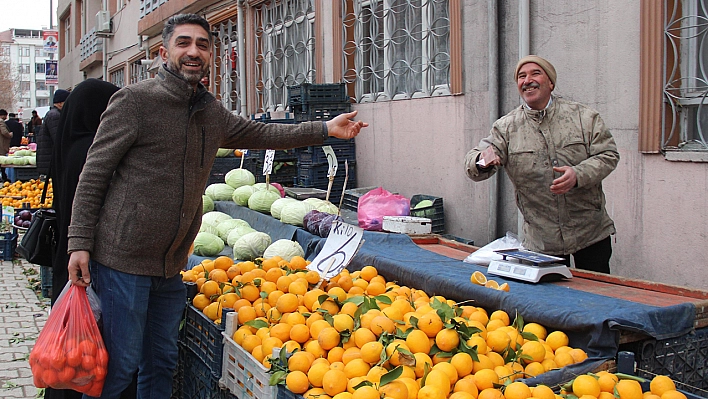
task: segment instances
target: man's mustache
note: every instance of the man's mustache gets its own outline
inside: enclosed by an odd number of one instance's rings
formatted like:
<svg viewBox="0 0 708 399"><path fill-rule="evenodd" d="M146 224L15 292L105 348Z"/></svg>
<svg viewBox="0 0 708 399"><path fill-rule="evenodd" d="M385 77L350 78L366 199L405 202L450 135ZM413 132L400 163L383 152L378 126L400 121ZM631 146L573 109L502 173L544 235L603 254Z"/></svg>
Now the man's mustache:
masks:
<svg viewBox="0 0 708 399"><path fill-rule="evenodd" d="M526 84L522 85L522 90L525 90L529 88L534 88L538 89L540 86L539 84L535 82L533 82Z"/></svg>

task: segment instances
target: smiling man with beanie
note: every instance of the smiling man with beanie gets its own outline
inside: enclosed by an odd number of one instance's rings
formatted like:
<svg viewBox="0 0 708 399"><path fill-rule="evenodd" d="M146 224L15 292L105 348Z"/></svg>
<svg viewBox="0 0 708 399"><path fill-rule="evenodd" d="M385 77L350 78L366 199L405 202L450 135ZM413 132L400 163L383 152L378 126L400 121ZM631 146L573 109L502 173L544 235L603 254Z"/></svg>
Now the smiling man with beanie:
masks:
<svg viewBox="0 0 708 399"><path fill-rule="evenodd" d="M44 176L48 175L52 155L55 138L63 105L71 92L63 89L59 89L54 92L53 101L53 105L47 113L44 118L42 126L36 134L37 152L37 170L39 174Z"/></svg>
<svg viewBox="0 0 708 399"><path fill-rule="evenodd" d="M467 153L465 160L466 173L471 180L480 181L487 179L503 166L515 188L517 205L524 218L523 229L523 244L525 248L551 255L562 256L569 267L571 254L576 267L609 274L609 261L612 252L610 236L615 233L614 223L606 211L602 180L614 170L619 160L619 155L613 138L597 111L583 105L553 95L557 80L556 70L550 62L536 55L529 55L518 61L514 76L523 104L495 122L489 136L480 141L478 146Z"/></svg>

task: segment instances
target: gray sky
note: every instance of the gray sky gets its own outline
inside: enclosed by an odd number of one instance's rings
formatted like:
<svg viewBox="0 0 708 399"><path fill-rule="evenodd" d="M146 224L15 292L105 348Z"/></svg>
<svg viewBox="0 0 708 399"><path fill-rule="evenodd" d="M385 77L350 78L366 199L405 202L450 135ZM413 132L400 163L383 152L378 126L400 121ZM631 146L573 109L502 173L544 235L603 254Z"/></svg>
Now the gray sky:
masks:
<svg viewBox="0 0 708 399"><path fill-rule="evenodd" d="M28 29L41 29L44 27L49 28L50 18L50 0L0 0L0 31L4 31L11 28ZM56 14L56 8L59 0L51 0L54 14L53 23L57 25Z"/></svg>

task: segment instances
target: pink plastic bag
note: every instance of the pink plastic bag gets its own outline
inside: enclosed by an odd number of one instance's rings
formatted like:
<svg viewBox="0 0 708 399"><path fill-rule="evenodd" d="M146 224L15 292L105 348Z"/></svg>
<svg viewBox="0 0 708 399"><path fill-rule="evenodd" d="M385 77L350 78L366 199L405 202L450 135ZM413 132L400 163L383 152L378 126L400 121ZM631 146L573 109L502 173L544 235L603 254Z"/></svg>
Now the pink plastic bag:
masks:
<svg viewBox="0 0 708 399"><path fill-rule="evenodd" d="M368 192L361 197L358 202L358 209L357 213L359 226L365 230L382 231L383 216L408 216L410 213L410 200L403 196L391 193L381 187L379 187Z"/></svg>

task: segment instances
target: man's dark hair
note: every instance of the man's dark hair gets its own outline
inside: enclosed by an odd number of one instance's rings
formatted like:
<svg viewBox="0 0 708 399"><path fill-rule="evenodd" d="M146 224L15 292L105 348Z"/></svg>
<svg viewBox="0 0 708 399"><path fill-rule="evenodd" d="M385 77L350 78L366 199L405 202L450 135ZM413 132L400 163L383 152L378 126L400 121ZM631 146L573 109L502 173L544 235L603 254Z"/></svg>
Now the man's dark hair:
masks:
<svg viewBox="0 0 708 399"><path fill-rule="evenodd" d="M32 113L33 115L37 115L37 111L35 110L33 110Z"/></svg>
<svg viewBox="0 0 708 399"><path fill-rule="evenodd" d="M0 116L7 116L8 114L8 112L4 109L0 109Z"/></svg>
<svg viewBox="0 0 708 399"><path fill-rule="evenodd" d="M201 27L207 32L210 45L212 42L212 35L208 21L202 17L195 14L179 14L171 17L166 21L162 32L163 46L167 47L176 27L180 25L189 24L199 25Z"/></svg>
<svg viewBox="0 0 708 399"><path fill-rule="evenodd" d="M16 114L14 113L10 113L8 114L9 118L15 118L16 116Z"/></svg>

